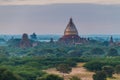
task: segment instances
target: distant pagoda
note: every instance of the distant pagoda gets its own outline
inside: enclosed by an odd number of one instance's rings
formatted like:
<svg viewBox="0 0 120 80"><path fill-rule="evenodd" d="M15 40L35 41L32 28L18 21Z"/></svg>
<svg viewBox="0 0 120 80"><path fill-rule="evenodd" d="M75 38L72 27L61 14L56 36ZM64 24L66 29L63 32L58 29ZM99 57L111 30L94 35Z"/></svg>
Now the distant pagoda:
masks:
<svg viewBox="0 0 120 80"><path fill-rule="evenodd" d="M22 38L20 42L20 48L27 48L32 47L32 44L28 37L28 36L25 32L22 36Z"/></svg>
<svg viewBox="0 0 120 80"><path fill-rule="evenodd" d="M79 37L77 29L74 23L73 22L72 18L70 18L70 20L64 32L64 36L62 36L59 40L59 42L63 42L64 43L69 44L82 43L86 41L86 39L84 38L80 38L80 35Z"/></svg>
<svg viewBox="0 0 120 80"><path fill-rule="evenodd" d="M113 37L111 35L109 43L110 46L114 46L115 44L113 40Z"/></svg>
<svg viewBox="0 0 120 80"><path fill-rule="evenodd" d="M73 22L72 18L70 18L70 20L64 32L64 36L78 36L78 32L76 28L74 23Z"/></svg>

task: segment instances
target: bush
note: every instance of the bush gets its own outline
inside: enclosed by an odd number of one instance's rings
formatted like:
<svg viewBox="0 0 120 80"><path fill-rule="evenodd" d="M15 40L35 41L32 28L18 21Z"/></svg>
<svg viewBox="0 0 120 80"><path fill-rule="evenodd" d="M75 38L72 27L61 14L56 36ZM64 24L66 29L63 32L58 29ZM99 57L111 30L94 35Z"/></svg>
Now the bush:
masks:
<svg viewBox="0 0 120 80"><path fill-rule="evenodd" d="M106 80L107 77L106 76L105 72L101 71L97 72L95 72L97 73L93 75L93 80Z"/></svg>
<svg viewBox="0 0 120 80"><path fill-rule="evenodd" d="M118 56L119 55L117 50L113 48L111 48L108 52L107 56Z"/></svg>
<svg viewBox="0 0 120 80"><path fill-rule="evenodd" d="M22 80L22 79L19 75L15 74L7 69L5 68L0 68L0 80Z"/></svg>
<svg viewBox="0 0 120 80"><path fill-rule="evenodd" d="M78 57L82 56L82 52L84 51L72 50L70 51L69 51L67 56L72 57Z"/></svg>
<svg viewBox="0 0 120 80"><path fill-rule="evenodd" d="M61 64L56 67L57 71L61 72L62 73L70 73L72 69L69 65L65 64Z"/></svg>
<svg viewBox="0 0 120 80"><path fill-rule="evenodd" d="M63 78L58 76L59 75L48 74L50 75L45 75L44 77L36 79L37 80L65 80Z"/></svg>
<svg viewBox="0 0 120 80"><path fill-rule="evenodd" d="M120 65L117 65L115 68L115 72L118 74L120 74Z"/></svg>
<svg viewBox="0 0 120 80"><path fill-rule="evenodd" d="M113 67L109 66L105 66L102 68L104 72L105 72L108 77L112 77L112 76L114 72L114 71Z"/></svg>
<svg viewBox="0 0 120 80"><path fill-rule="evenodd" d="M31 68L32 69L28 68L30 70L26 70L26 68L22 68L25 70L18 71L16 72L26 80L35 80L37 76L42 76L46 74L46 73L43 72L38 70L38 71Z"/></svg>
<svg viewBox="0 0 120 80"><path fill-rule="evenodd" d="M75 76L73 76L69 79L72 80L81 80L81 79Z"/></svg>
<svg viewBox="0 0 120 80"><path fill-rule="evenodd" d="M95 48L91 50L91 53L95 55L101 55L106 53L102 50L104 49L99 48Z"/></svg>
<svg viewBox="0 0 120 80"><path fill-rule="evenodd" d="M102 70L102 68L104 65L104 63L97 61L93 61L91 62L87 62L84 66L85 68L91 71L98 71Z"/></svg>

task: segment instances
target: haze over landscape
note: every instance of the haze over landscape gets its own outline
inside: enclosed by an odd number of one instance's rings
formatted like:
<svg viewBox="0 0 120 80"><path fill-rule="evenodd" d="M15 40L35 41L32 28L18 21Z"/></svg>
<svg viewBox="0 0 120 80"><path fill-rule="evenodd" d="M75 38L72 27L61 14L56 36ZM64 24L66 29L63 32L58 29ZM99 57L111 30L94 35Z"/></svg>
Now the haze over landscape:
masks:
<svg viewBox="0 0 120 80"><path fill-rule="evenodd" d="M120 80L120 0L0 0L0 80Z"/></svg>
<svg viewBox="0 0 120 80"><path fill-rule="evenodd" d="M76 0L70 0L72 1L64 0L50 0L52 1L46 0L0 0L0 34L18 34L27 33L31 34L31 33L35 32L39 34L63 34L65 28L68 22L70 17L72 17L75 24L79 32L79 34L83 35L94 34L120 34L120 30L119 32L120 26L119 22L120 20L120 15L119 17L120 11L120 1L118 0L80 0L82 1Z"/></svg>

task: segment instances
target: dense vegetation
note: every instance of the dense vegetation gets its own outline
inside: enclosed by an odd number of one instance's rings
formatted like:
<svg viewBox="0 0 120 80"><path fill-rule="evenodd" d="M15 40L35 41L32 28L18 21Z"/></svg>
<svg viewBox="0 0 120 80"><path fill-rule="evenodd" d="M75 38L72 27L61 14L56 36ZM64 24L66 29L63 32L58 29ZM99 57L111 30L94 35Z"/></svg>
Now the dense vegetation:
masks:
<svg viewBox="0 0 120 80"><path fill-rule="evenodd" d="M48 74L42 71L49 68L58 67L56 68L60 71L60 64L65 64L71 68L71 67L75 67L77 63L81 62L85 62L86 64L83 66L87 69L91 71L95 71L97 74L97 71L106 71L107 74L107 68L105 68L105 66L109 66L114 67L114 70L110 76L111 78L113 73L113 72L120 73L120 65L119 67L120 61L120 56L119 58L120 52L120 47L118 46L110 46L105 44L105 42L91 41L92 42L88 44L74 45L67 45L56 43L51 43L41 42L38 46L29 48L22 49L18 47L14 46L19 40L15 41L9 41L7 46L0 46L0 66L1 70L3 67L6 71L4 72L7 74L9 74L14 77L13 78L12 80L48 80L49 76L60 78L56 80L62 80L62 78L58 76L52 75L46 75ZM75 77L74 77L70 79L73 80L80 80ZM68 72L66 71L62 71L60 72L66 73ZM99 75L94 75L95 80L96 80L96 76L98 76ZM0 80L4 80L6 79L2 79ZM15 43L12 45L10 44ZM67 69L70 70L71 72L71 69ZM3 72L2 74L4 75ZM100 74L99 72L98 74ZM6 74L5 76L7 76ZM109 75L108 76L109 78Z"/></svg>

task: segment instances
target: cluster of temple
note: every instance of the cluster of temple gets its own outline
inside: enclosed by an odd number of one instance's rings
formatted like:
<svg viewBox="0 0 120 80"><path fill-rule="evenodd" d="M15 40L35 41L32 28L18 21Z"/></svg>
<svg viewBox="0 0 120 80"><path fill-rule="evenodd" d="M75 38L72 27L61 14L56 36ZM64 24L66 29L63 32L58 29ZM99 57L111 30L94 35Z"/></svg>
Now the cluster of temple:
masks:
<svg viewBox="0 0 120 80"><path fill-rule="evenodd" d="M67 25L66 30L65 28L64 34L59 40L59 42L66 44L80 44L85 43L89 40L85 38L81 38L78 33L77 29L74 23L73 22L72 18L70 18L70 20L68 24Z"/></svg>
<svg viewBox="0 0 120 80"><path fill-rule="evenodd" d="M87 38L80 37L76 27L72 19L73 18L70 18L69 23L68 22L66 29L65 27L64 35L60 38L59 39L56 43L64 44L66 45L70 45L73 44L71 45L76 44L85 44L89 42L89 39ZM39 43L37 40L37 37L35 33L34 33L31 35L30 36L32 39L33 40L29 39L29 38L27 34L25 32L22 36L22 40L21 38L19 42L19 47L21 48L25 48L37 46ZM112 35L109 42L110 45L115 45L114 41L113 40ZM50 43L54 43L54 39L52 37L50 40Z"/></svg>
<svg viewBox="0 0 120 80"><path fill-rule="evenodd" d="M78 33L77 29L74 23L73 22L72 18L70 18L70 20L64 32L64 35L57 41L58 43L69 44L81 44L89 42L87 41L89 40L85 38L81 38ZM23 34L22 38L20 42L20 47L23 48L28 47L32 47L33 45L28 38L28 35L27 34ZM34 33L30 36L35 39L36 39L36 34ZM53 39L51 37L50 43L53 43ZM34 45L35 47L35 42Z"/></svg>
<svg viewBox="0 0 120 80"><path fill-rule="evenodd" d="M24 33L22 36L22 38L19 43L19 47L21 48L25 48L34 47L38 45L39 43L40 42L36 41L37 37L35 33L34 32L31 36L30 34L31 38L32 39L29 39L28 34Z"/></svg>

